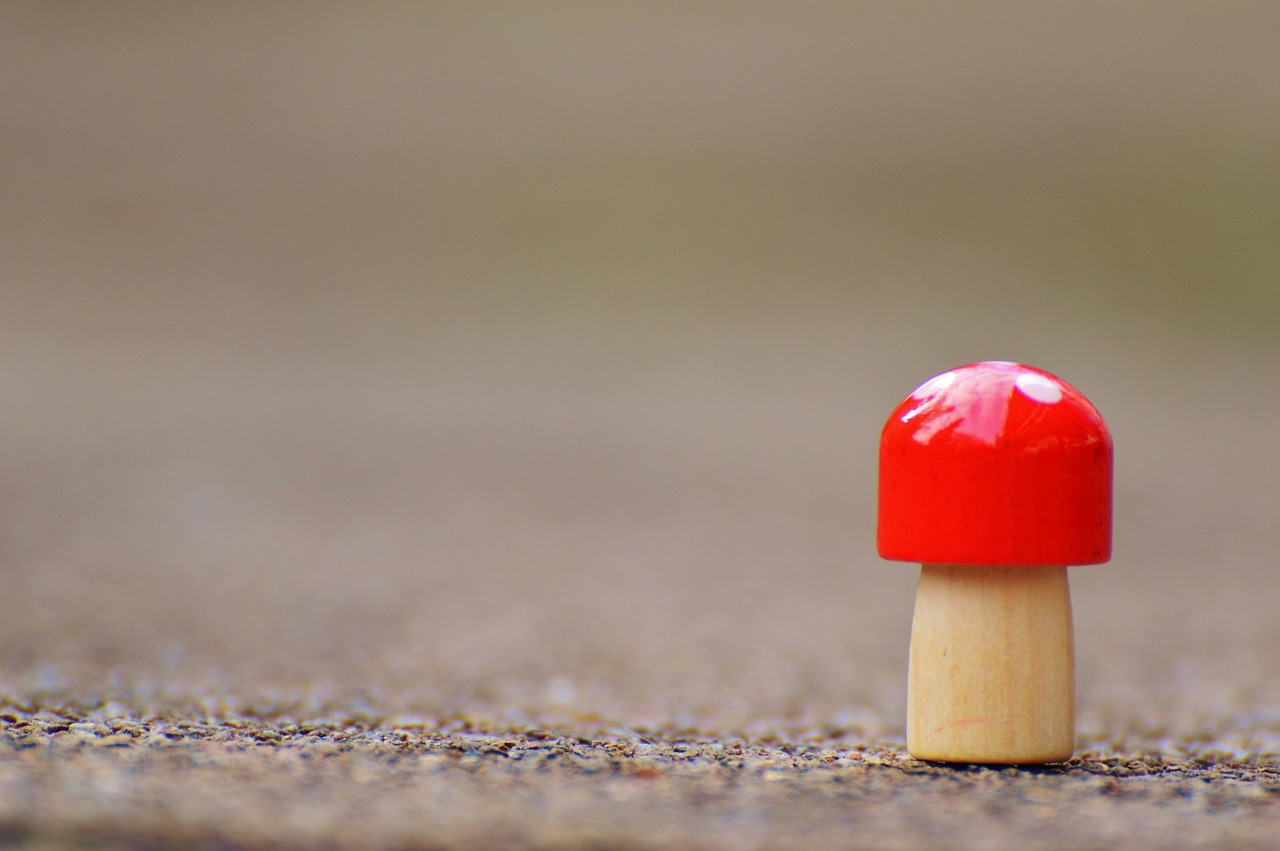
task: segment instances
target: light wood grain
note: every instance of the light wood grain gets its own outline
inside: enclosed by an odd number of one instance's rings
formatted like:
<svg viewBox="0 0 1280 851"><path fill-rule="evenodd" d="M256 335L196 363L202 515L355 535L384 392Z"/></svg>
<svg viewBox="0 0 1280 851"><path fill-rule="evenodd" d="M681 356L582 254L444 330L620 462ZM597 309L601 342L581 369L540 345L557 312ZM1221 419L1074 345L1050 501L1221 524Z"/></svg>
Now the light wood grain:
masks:
<svg viewBox="0 0 1280 851"><path fill-rule="evenodd" d="M920 759L949 762L1028 764L1066 761L1074 751L1074 648L1070 597L1065 566L1014 567L925 564L922 568L913 621L909 675L907 744L911 754Z"/></svg>

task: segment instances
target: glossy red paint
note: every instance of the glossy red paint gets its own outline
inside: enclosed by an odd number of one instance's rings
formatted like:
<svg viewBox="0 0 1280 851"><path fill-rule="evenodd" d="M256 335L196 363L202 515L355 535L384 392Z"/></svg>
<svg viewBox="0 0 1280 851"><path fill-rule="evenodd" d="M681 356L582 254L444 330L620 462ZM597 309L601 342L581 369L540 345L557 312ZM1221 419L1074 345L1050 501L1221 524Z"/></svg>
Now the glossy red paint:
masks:
<svg viewBox="0 0 1280 851"><path fill-rule="evenodd" d="M1078 390L1047 372L1020 364L992 361L957 368L926 381L898 406L885 424L880 445L878 548L883 558L925 563L1003 565L1070 565L1102 563L1110 559L1113 455L1111 436L1100 414Z"/></svg>

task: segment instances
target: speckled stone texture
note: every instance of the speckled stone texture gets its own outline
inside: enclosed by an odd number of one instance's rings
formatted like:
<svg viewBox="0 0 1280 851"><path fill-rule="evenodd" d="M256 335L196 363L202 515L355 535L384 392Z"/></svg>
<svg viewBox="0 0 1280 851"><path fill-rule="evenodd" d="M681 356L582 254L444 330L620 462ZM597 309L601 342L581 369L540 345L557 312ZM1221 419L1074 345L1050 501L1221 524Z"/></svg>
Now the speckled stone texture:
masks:
<svg viewBox="0 0 1280 851"><path fill-rule="evenodd" d="M1163 459L1261 402L1221 391L1230 414L1202 409L1146 440L1137 425L1157 403L1124 398L1130 375L1096 381L1118 437L1120 536L1114 563L1072 572L1079 654L1080 754L1069 766L1036 770L930 766L907 758L902 745L906 658L915 568L878 562L871 547L873 445L883 388L810 378L783 401L763 393L708 404L673 376L609 400L536 371L537 391L556 398L554 412L532 401L533 391L490 376L370 401L368 384L333 380L323 398L279 387L263 397L204 406L162 381L159 390L130 386L139 408L30 426L24 452L6 456L5 594L0 599L0 837L16 847L873 847L1273 847L1280 836L1280 726L1270 526L1257 483L1248 499L1203 479L1204 495L1177 486L1190 472ZM1216 443L1193 463L1262 479L1276 471L1267 456L1246 467L1236 445ZM179 422L156 430L150 418L176 399ZM799 424L790 420L796 393L812 408Z"/></svg>
<svg viewBox="0 0 1280 851"><path fill-rule="evenodd" d="M134 720L64 706L60 711L6 712L0 747L0 838L19 847L505 847L890 848L1267 847L1275 842L1280 811L1280 765L1265 759L1234 760L1221 754L1120 756L1089 752L1065 765L1040 768L939 766L912 760L893 744L836 742L822 733L755 741L686 732L601 731L568 735L538 730L476 731L457 721L404 727L334 719L322 723Z"/></svg>

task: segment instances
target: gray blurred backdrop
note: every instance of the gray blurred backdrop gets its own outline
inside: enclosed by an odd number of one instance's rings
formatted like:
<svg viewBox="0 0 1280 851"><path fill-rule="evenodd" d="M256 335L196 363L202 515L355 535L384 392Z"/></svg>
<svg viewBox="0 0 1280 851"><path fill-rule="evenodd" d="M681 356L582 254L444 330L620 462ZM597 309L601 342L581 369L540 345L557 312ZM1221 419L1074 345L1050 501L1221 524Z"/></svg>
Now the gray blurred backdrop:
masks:
<svg viewBox="0 0 1280 851"><path fill-rule="evenodd" d="M878 431L893 405L930 374L982 358L1026 360L1080 387L1109 419L1117 446L1115 560L1074 571L1083 733L1098 738L1214 737L1229 746L1280 748L1278 417L1280 413L1280 4L1256 2L1069 3L7 3L0 10L0 678L9 696L67 695L178 706L357 705L384 716L691 727L740 733L773 723L819 725L864 736L900 736L915 568L879 561L873 544Z"/></svg>

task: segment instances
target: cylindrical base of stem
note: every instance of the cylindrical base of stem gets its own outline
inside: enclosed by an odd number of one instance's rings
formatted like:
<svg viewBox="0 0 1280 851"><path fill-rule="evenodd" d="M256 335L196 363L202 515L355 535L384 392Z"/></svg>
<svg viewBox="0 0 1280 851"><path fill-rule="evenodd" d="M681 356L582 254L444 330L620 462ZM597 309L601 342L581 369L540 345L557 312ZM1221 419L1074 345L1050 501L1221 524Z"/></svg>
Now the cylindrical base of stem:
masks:
<svg viewBox="0 0 1280 851"><path fill-rule="evenodd" d="M932 761L1007 764L1037 764L1069 760L1075 748L1074 648L1070 597L1065 566L982 566L925 564L922 568L913 621L908 684L907 746L913 757Z"/></svg>

